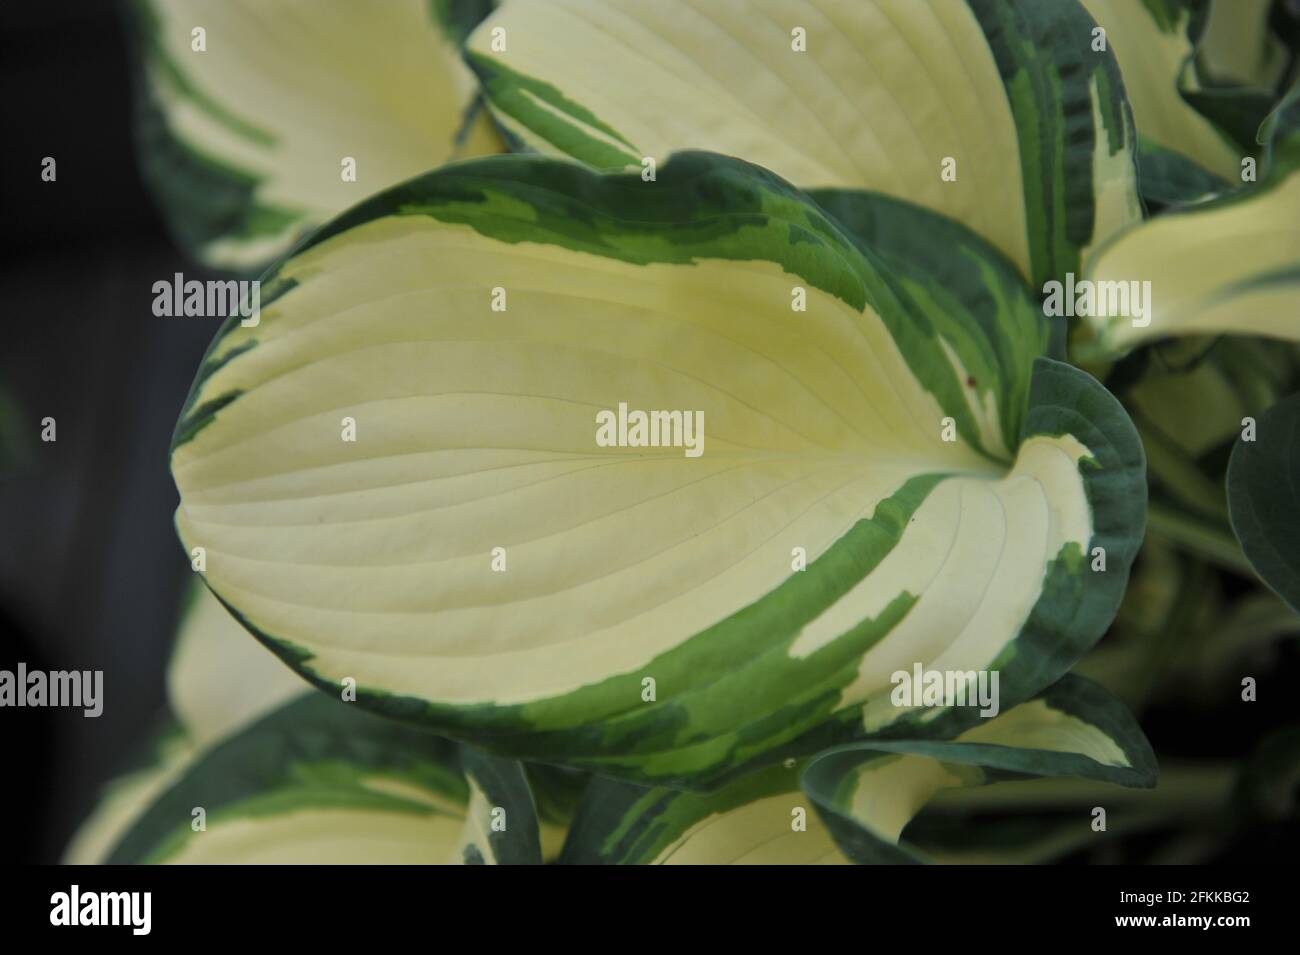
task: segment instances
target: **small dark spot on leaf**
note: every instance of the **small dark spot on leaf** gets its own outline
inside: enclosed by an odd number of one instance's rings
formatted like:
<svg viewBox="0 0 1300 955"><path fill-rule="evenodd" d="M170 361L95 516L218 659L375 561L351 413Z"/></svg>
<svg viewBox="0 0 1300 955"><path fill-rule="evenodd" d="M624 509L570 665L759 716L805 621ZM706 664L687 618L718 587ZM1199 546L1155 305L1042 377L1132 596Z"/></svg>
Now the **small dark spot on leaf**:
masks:
<svg viewBox="0 0 1300 955"><path fill-rule="evenodd" d="M967 387L974 388L976 385L976 379L972 376L968 376L966 381Z"/></svg>

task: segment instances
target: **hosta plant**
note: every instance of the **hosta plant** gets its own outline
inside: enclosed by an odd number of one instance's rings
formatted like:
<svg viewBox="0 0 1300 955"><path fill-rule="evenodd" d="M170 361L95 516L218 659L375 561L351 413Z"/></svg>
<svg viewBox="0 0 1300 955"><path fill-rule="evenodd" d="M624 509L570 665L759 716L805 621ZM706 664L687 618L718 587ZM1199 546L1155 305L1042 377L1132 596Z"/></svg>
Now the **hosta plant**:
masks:
<svg viewBox="0 0 1300 955"><path fill-rule="evenodd" d="M395 3L363 18L349 3L287 3L137 6L146 161L177 232L206 264L260 272L261 312L255 324L232 315L213 340L179 416L172 447L179 539L204 581L179 638L171 688L174 719L149 768L125 780L75 844L72 858L116 861L897 862L954 856L916 814L934 798L1078 786L1071 832L1087 832L1096 802L1157 785L1156 758L1134 715L1145 699L1104 655L1148 646L1168 622L1170 569L1247 574L1297 606L1296 451L1295 351L1278 354L1273 387L1234 391L1234 344L1196 335L1298 337L1300 115L1286 50L1266 3L1242 3L1244 25L1213 2L616 2ZM1180 376L1220 369L1243 420L1187 425ZM995 677L982 709L947 696L899 696L900 674L953 673L969 691ZM1123 315L1053 295L1135 285ZM1040 860L1079 844L1047 831L1003 847ZM191 26L208 17L208 49L191 56ZM1290 611L1256 583L1262 607Z"/></svg>

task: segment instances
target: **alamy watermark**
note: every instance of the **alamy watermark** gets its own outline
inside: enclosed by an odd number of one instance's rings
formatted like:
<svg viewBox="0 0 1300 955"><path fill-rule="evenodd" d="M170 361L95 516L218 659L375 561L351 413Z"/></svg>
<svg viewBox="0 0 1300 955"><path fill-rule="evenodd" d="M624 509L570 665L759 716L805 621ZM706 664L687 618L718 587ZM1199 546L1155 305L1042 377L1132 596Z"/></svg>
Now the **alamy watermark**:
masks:
<svg viewBox="0 0 1300 955"><path fill-rule="evenodd" d="M242 327L256 327L260 320L260 280L185 280L183 273L177 272L171 281L161 280L154 283L152 289L154 294L153 313L159 317L209 317L224 318L236 314L240 315Z"/></svg>
<svg viewBox="0 0 1300 955"><path fill-rule="evenodd" d="M50 925L58 926L130 926L134 935L148 935L151 930L151 891L98 892L82 892L77 884L72 884L69 892L57 892L51 895Z"/></svg>
<svg viewBox="0 0 1300 955"><path fill-rule="evenodd" d="M25 663L19 662L16 671L0 670L0 707L81 707L86 718L98 718L103 708L103 670L69 671L54 671L28 670Z"/></svg>
<svg viewBox="0 0 1300 955"><path fill-rule="evenodd" d="M1151 281L1097 281L1085 279L1076 282L1074 274L1067 272L1064 283L1053 279L1043 285L1043 311L1047 317L1131 317L1133 327L1144 328L1151 324Z"/></svg>
<svg viewBox="0 0 1300 955"><path fill-rule="evenodd" d="M936 707L979 706L981 718L995 717L1000 712L999 693L999 670L964 671L956 670L927 670L918 661L911 672L899 669L892 674L890 680L894 687L890 697L892 703L899 707Z"/></svg>
<svg viewBox="0 0 1300 955"><path fill-rule="evenodd" d="M620 402L616 410L601 410L596 415L596 444L601 447L682 447L687 458L699 457L703 453L704 441L704 411L658 410L629 410L626 402Z"/></svg>

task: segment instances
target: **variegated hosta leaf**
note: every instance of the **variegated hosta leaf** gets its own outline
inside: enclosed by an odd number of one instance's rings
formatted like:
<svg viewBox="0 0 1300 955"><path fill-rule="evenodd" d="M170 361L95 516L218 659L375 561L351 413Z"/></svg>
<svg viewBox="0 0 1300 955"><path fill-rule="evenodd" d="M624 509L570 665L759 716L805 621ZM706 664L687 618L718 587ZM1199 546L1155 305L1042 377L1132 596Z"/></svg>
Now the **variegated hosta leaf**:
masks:
<svg viewBox="0 0 1300 955"><path fill-rule="evenodd" d="M558 859L576 812L593 778L590 774L562 767L535 763L522 764L536 809L543 862L552 862Z"/></svg>
<svg viewBox="0 0 1300 955"><path fill-rule="evenodd" d="M829 831L799 786L799 774L806 761L791 760L785 765L770 766L742 776L712 793L695 793L665 788L648 788L607 779L593 780L582 802L560 858L562 864L843 864L849 861L836 845Z"/></svg>
<svg viewBox="0 0 1300 955"><path fill-rule="evenodd" d="M1180 88L1195 85L1195 73L1190 61L1205 24L1204 4L1193 0L1138 0L1082 0L1085 7L1106 33L1107 44L1114 50L1141 143L1140 165L1143 194L1166 202L1224 190L1230 184L1240 184L1240 155L1229 139L1183 97ZM1173 181L1180 173L1188 182Z"/></svg>
<svg viewBox="0 0 1300 955"><path fill-rule="evenodd" d="M1274 88L1287 68L1287 50L1269 23L1274 0L1209 0L1205 25L1197 51L1197 65L1211 82L1266 89Z"/></svg>
<svg viewBox="0 0 1300 955"><path fill-rule="evenodd" d="M1286 65L1285 50L1268 25L1271 0L1083 0L1084 5L1107 33L1107 43L1114 48L1138 132L1141 193L1146 201L1166 205L1194 202L1241 186L1242 159L1256 153L1254 134Z"/></svg>
<svg viewBox="0 0 1300 955"><path fill-rule="evenodd" d="M1298 89L1275 110L1260 133L1267 146L1257 185L1186 210L1163 214L1123 233L1097 251L1088 264L1086 277L1096 288L1125 289L1131 291L1137 283L1151 283L1141 294L1146 303L1144 315L1105 314L1086 318L1101 349L1116 354L1155 337L1190 335L1236 334L1300 340L1300 182L1300 93Z"/></svg>
<svg viewBox="0 0 1300 955"><path fill-rule="evenodd" d="M936 234L955 261L924 283L923 259L895 268L926 237L895 234L933 216L867 197L845 200L839 211L862 232L852 239L804 195L760 168L713 154L682 153L649 181L536 157L500 157L433 171L341 217L268 277L260 325L228 324L211 347L177 427L171 465L182 497L176 523L187 548L206 547L208 583L256 635L331 694L352 677L363 704L512 755L674 785L704 783L830 723L848 735L936 717L891 706L890 674L918 663L963 671L999 666L1005 706L1055 680L1107 627L1142 533L1145 493L1141 448L1119 404L1088 375L1036 355L1047 333L1006 263L961 226ZM684 430L657 447L601 446L598 416L619 407L699 414L698 446Z"/></svg>
<svg viewBox="0 0 1300 955"><path fill-rule="evenodd" d="M956 343L968 388L975 390L974 401L996 404L998 412L997 436L993 438L994 453L1006 458L1001 449L1007 436L1020 434L1031 379L1024 371L1049 348L1050 332L1038 301L1028 293L1013 264L973 232L953 220L902 200L859 190L822 189L807 193L877 266L896 293L919 318L920 327L931 326L940 338ZM963 404L960 382L945 395L945 405Z"/></svg>
<svg viewBox="0 0 1300 955"><path fill-rule="evenodd" d="M499 152L501 142L483 116L469 113L477 95L475 80L460 58L460 43L490 6L489 0L388 0L377 10L346 0L131 0L139 60L139 134L145 171L176 233L206 265L239 271L258 270L313 227L371 194L450 159ZM355 160L355 181L345 180L345 160Z"/></svg>
<svg viewBox="0 0 1300 955"><path fill-rule="evenodd" d="M1269 409L1236 442L1229 465L1227 487L1232 526L1245 554L1261 578L1293 609L1300 613L1300 536L1296 533L1300 518L1300 394L1294 394Z"/></svg>
<svg viewBox="0 0 1300 955"><path fill-rule="evenodd" d="M467 783L459 745L360 711L356 706L314 693L285 706L195 756L137 815L104 860L110 863L447 863L501 861L539 862L537 824L520 770L476 765ZM498 818L504 830L492 828Z"/></svg>
<svg viewBox="0 0 1300 955"><path fill-rule="evenodd" d="M439 838L418 862L537 862L537 826L529 792L518 765L462 749L458 753L445 741L410 735L405 744L377 729L373 718L360 714L350 723L337 713L318 720L314 704L287 715L276 712L319 696L277 658L255 642L206 589L199 585L187 601L168 675L168 687L177 721L155 739L145 764L113 782L66 852L66 862L93 863L105 861L127 832L158 817L155 805L178 783L197 800L214 774L242 775L246 755L254 772L268 769L257 753L268 745L266 727L251 728L260 720L276 713L271 725L291 750L317 745L321 736L341 727L355 733L358 747L406 745L422 752L422 747L465 779L452 787L459 802L446 806L448 819L429 819L409 828L394 806L376 810L390 815L368 814L354 784L402 793L403 783L391 784L357 765L352 779L346 766L332 776L327 765L289 769L294 779L259 776L268 790L229 812L235 818L264 798L273 821L256 843L231 842L238 830L221 829L221 839L191 847L217 850L223 861L254 861L259 852L278 861L399 861L398 848L389 843L408 829L411 839L424 839L422 825L437 822ZM356 840L330 844L328 834L313 830L315 816L295 816L293 793L303 796L300 807L305 815L313 808L332 813L331 799L352 815L336 820L341 830L354 825ZM561 841L568 820L552 820L545 828L552 843ZM347 750L333 745L336 755L350 761ZM390 753L393 766L401 764L401 752Z"/></svg>
<svg viewBox="0 0 1300 955"><path fill-rule="evenodd" d="M1152 749L1126 708L1095 683L1069 675L1040 695L964 732L953 740L900 739L871 741L837 747L817 756L804 772L801 783L846 854L855 861L865 863L924 861L917 853L898 841L907 824L936 793L947 788L973 786L1017 778L1068 775L1145 788L1155 786L1157 769ZM1078 825L1087 826L1090 820L1082 816Z"/></svg>
<svg viewBox="0 0 1300 955"><path fill-rule="evenodd" d="M81 824L64 852L63 864L88 865L103 863L121 837L139 818L146 808L171 787L191 763L197 751L181 726L174 722L170 723L151 740L140 764L127 770L104 787L90 816Z"/></svg>
<svg viewBox="0 0 1300 955"><path fill-rule="evenodd" d="M200 581L195 583L187 598L167 674L167 692L171 710L183 728L185 737L195 747L204 748L312 689L300 676L255 641L249 641L242 627Z"/></svg>
<svg viewBox="0 0 1300 955"><path fill-rule="evenodd" d="M194 582L186 594L167 675L170 710L166 727L151 740L142 763L109 784L91 816L83 823L64 855L67 862L87 864L100 862L136 818L209 747L301 695L312 692L307 684L280 660L254 641L201 582Z"/></svg>
<svg viewBox="0 0 1300 955"><path fill-rule="evenodd" d="M537 811L523 766L517 762L496 758L470 748L462 748L461 763L470 794L466 811L466 822L458 845L459 859L466 864L535 864L543 861Z"/></svg>
<svg viewBox="0 0 1300 955"><path fill-rule="evenodd" d="M850 860L835 842L809 794L829 800L825 809L859 861L912 861L913 855L869 831L896 819L900 829L941 787L934 784L945 772L960 776L965 786L1021 776L1076 775L1133 785L1152 786L1156 767L1148 745L1123 707L1094 685L1068 676L1040 698L1027 702L970 731L954 743L887 742L874 752L871 745L838 748L812 760L812 775L804 774L808 760L792 760L745 775L712 793L691 793L603 780L593 781L582 803L560 860L565 863L772 864L844 863ZM831 796L856 779L862 780L856 804ZM944 747L941 758L908 754L912 745ZM942 766L943 759L980 768ZM810 791L800 789L801 775Z"/></svg>
<svg viewBox="0 0 1300 955"><path fill-rule="evenodd" d="M1139 218L1132 123L1113 56L1091 49L1093 21L1074 0L1034 3L987 0L919 4L913 0L756 0L657 0L560 0L550 3L508 0L470 38L467 53L499 122L518 145L607 169L641 166L647 156L661 165L672 151L706 148L756 162L804 188L862 188L906 199L959 220L993 243L1035 284L1077 269L1082 251ZM942 176L946 160L955 160L955 181Z"/></svg>

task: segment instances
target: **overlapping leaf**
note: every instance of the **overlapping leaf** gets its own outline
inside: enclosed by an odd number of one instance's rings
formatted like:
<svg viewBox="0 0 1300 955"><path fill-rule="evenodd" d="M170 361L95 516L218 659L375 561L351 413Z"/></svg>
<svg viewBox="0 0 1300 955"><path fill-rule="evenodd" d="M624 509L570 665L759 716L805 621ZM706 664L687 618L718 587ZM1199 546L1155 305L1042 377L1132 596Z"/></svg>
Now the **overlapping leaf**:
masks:
<svg viewBox="0 0 1300 955"><path fill-rule="evenodd" d="M157 797L169 789L192 761L196 751L181 728L172 720L151 738L138 762L109 782L99 794L94 809L78 828L64 851L62 860L65 864L90 865L103 863L122 836Z"/></svg>
<svg viewBox="0 0 1300 955"><path fill-rule="evenodd" d="M1300 133L1300 93L1298 89L1277 106L1259 133L1267 147L1259 169L1260 182L1216 200L1160 216L1131 229L1100 248L1087 264L1086 279L1133 289L1133 283L1150 282L1146 314L1139 317L1113 313L1092 315L1088 321L1102 350L1118 354L1156 337L1228 333L1300 340Z"/></svg>
<svg viewBox="0 0 1300 955"><path fill-rule="evenodd" d="M504 780L486 792L510 797L499 840L490 840L476 816L457 744L401 726L320 694L308 694L204 751L140 814L108 854L108 863L427 863L509 861L539 862L537 830L526 788L522 792ZM482 802L484 789L474 784L473 803Z"/></svg>
<svg viewBox="0 0 1300 955"><path fill-rule="evenodd" d="M1085 250L1139 218L1132 122L1113 55L1092 48L1092 19L1074 0L1040 3L981 0L935 4L898 0L835 2L676 0L657 2L570 0L546 4L509 0L471 36L467 53L499 121L513 142L543 153L566 155L602 169L640 166L647 156L661 165L674 151L694 148L721 151L761 165L804 188L864 189L904 199L962 222L995 245L1036 285L1076 270ZM955 179L941 175L948 159L955 161Z"/></svg>
<svg viewBox="0 0 1300 955"><path fill-rule="evenodd" d="M312 228L368 195L450 159L500 151L500 142L483 117L469 112L477 96L476 82L460 60L459 46L466 33L490 7L488 0L454 3L443 0L390 0L374 11L348 0L164 0L133 0L129 6L138 55L138 131L145 171L179 237L207 265L239 271L259 269ZM355 160L355 177L345 178L344 159Z"/></svg>
<svg viewBox="0 0 1300 955"><path fill-rule="evenodd" d="M1081 0L1089 12L1106 32L1106 43L1114 48L1140 139L1141 188L1145 197L1168 203L1224 191L1239 179L1241 157L1231 141L1184 97L1181 88L1195 89L1195 74L1191 60L1206 23L1206 4L1184 0L1160 0L1150 3L1121 0ZM1216 48L1229 53L1229 44L1222 40Z"/></svg>
<svg viewBox="0 0 1300 955"><path fill-rule="evenodd" d="M775 765L746 775L711 793L695 793L663 788L650 788L599 778L589 787L569 834L560 862L569 864L843 864L848 862L799 786L799 775L806 761L790 760L789 765Z"/></svg>
<svg viewBox="0 0 1300 955"><path fill-rule="evenodd" d="M307 683L247 635L200 581L187 589L167 675L169 707L162 724L134 763L107 786L91 816L81 826L65 853L66 861L79 864L101 863L121 837L153 801L175 783L208 747L243 729L287 703L312 691Z"/></svg>
<svg viewBox="0 0 1300 955"><path fill-rule="evenodd" d="M437 863L535 863L541 861L537 815L530 787L518 763L495 759L430 735L385 722L340 699L317 694L239 626L202 586L189 598L169 672L169 689L177 716L153 741L141 765L115 780L65 853L71 863L125 862L332 863L422 862ZM561 839L563 827L553 822L547 826L552 842Z"/></svg>
<svg viewBox="0 0 1300 955"><path fill-rule="evenodd" d="M902 739L851 744L819 754L803 774L803 786L848 856L856 862L895 863L923 861L915 851L898 842L905 825L939 790L972 786L1022 777L1069 775L1132 786L1154 787L1157 770L1152 749L1126 709L1095 684L1070 675L1035 699L1024 703L949 740Z"/></svg>
<svg viewBox="0 0 1300 955"><path fill-rule="evenodd" d="M869 742L833 748L809 760L791 760L739 778L716 791L704 794L641 787L607 780L594 781L583 800L561 858L562 862L590 864L820 864L910 862L920 858L914 850L897 845L900 832L935 794L950 786L969 786L1026 776L1076 776L1132 786L1152 786L1156 767L1148 744L1124 708L1097 686L1069 676L1045 693L965 732L954 741L908 740ZM1080 816L1079 829L1087 831L1088 819Z"/></svg>
<svg viewBox="0 0 1300 955"><path fill-rule="evenodd" d="M171 709L190 746L202 748L225 737L311 690L311 686L255 641L250 641L229 613L199 581L190 589L167 673L167 694Z"/></svg>

